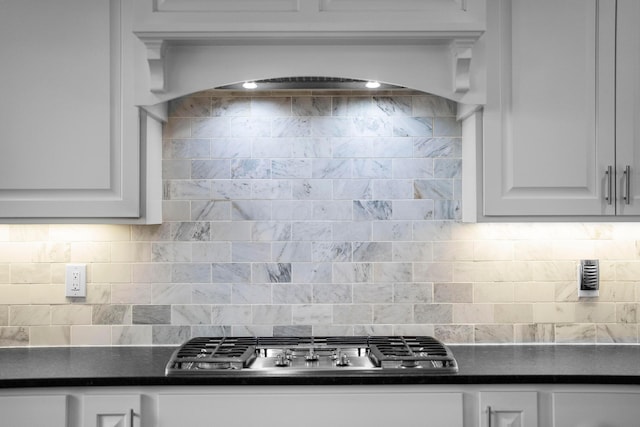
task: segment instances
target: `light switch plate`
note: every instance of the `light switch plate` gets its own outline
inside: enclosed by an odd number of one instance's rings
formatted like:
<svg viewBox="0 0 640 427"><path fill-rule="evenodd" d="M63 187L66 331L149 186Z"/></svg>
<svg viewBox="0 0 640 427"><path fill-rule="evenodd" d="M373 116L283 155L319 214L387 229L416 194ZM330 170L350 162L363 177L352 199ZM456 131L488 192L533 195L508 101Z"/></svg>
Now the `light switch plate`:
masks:
<svg viewBox="0 0 640 427"><path fill-rule="evenodd" d="M66 264L66 297L79 298L86 297L86 264Z"/></svg>

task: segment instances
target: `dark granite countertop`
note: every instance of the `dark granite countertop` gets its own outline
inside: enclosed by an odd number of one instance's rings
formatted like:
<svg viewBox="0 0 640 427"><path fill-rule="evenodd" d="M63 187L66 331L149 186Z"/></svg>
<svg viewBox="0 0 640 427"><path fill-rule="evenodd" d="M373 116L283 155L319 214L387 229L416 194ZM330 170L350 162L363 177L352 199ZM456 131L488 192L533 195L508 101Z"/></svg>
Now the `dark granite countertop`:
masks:
<svg viewBox="0 0 640 427"><path fill-rule="evenodd" d="M20 348L0 349L0 388L21 387L87 386L151 386L162 385L323 384L520 384L528 383L569 384L640 384L640 345L450 345L459 365L459 372L455 374L416 376L385 375L381 377L364 375L306 377L298 376L260 376L246 377L226 376L222 378L188 378L168 377L164 376L164 367L176 347L75 347L53 348Z"/></svg>

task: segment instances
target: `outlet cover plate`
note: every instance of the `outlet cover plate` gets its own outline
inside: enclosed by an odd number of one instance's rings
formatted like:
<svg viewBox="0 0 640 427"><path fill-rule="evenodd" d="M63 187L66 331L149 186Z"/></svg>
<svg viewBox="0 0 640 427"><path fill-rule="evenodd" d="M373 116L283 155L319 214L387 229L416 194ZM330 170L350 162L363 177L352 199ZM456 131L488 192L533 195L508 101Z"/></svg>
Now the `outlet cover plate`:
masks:
<svg viewBox="0 0 640 427"><path fill-rule="evenodd" d="M66 284L65 288L66 292L66 297L77 298L82 298L86 297L86 264L66 264Z"/></svg>

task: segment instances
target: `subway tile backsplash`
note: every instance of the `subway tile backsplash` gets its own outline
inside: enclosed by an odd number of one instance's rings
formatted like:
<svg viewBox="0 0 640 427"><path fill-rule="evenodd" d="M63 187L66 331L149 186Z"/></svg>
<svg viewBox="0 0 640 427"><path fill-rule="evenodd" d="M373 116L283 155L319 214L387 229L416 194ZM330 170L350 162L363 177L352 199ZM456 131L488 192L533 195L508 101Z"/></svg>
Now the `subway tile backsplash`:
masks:
<svg viewBox="0 0 640 427"><path fill-rule="evenodd" d="M461 224L461 131L454 103L428 94L406 91L380 92L315 92L243 93L206 91L172 101L163 136L164 222L158 226L77 225L0 225L0 346L133 345L175 345L194 335L254 335L431 334L449 343L638 343L638 301L640 297L640 224ZM599 299L578 300L576 263L585 258L601 259L601 287ZM86 300L64 298L65 263L88 264L88 294Z"/></svg>

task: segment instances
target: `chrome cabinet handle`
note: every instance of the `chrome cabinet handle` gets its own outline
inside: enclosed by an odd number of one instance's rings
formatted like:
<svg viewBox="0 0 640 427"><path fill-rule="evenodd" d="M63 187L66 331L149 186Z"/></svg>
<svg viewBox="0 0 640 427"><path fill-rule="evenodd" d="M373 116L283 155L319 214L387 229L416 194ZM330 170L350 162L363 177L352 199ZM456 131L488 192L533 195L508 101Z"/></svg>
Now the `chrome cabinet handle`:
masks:
<svg viewBox="0 0 640 427"><path fill-rule="evenodd" d="M132 407L130 410L130 427L134 427L134 417L135 415L134 410Z"/></svg>
<svg viewBox="0 0 640 427"><path fill-rule="evenodd" d="M487 427L491 427L492 423L492 410L491 406L487 406L486 413L487 411Z"/></svg>
<svg viewBox="0 0 640 427"><path fill-rule="evenodd" d="M610 205L612 204L612 166L608 166L605 172L606 178L606 184L605 189L606 191L604 199L608 202L606 203Z"/></svg>
<svg viewBox="0 0 640 427"><path fill-rule="evenodd" d="M624 173L625 189L623 197L625 204L629 205L630 203L630 191L631 177L630 164L625 167Z"/></svg>

